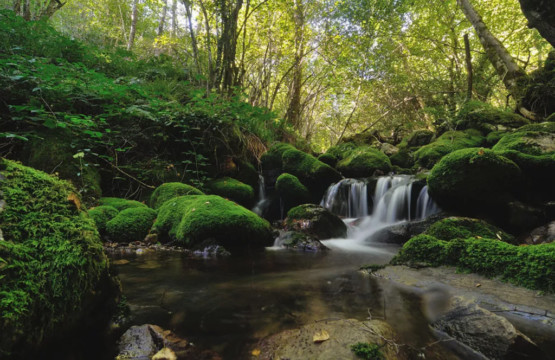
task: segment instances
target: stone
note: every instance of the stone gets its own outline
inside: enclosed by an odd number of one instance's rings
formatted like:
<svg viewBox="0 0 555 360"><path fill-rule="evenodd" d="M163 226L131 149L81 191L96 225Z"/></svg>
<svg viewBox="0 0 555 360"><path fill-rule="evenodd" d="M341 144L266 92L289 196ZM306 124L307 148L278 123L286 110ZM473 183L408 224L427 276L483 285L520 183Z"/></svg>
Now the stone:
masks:
<svg viewBox="0 0 555 360"><path fill-rule="evenodd" d="M545 225L536 228L531 231L522 238L522 242L529 245L533 245L545 243L549 243L555 241L555 221L551 221L551 222Z"/></svg>
<svg viewBox="0 0 555 360"><path fill-rule="evenodd" d="M399 152L399 148L391 144L387 143L383 143L380 148L380 152L381 151L389 157Z"/></svg>
<svg viewBox="0 0 555 360"><path fill-rule="evenodd" d="M177 360L177 356L176 355L171 349L167 348L163 348L152 357L152 360Z"/></svg>
<svg viewBox="0 0 555 360"><path fill-rule="evenodd" d="M312 235L318 239L341 238L346 236L347 228L343 221L338 217L322 206L311 204L304 204L290 209L285 220L285 226L286 230L294 230Z"/></svg>
<svg viewBox="0 0 555 360"><path fill-rule="evenodd" d="M329 249L324 245L316 238L312 235L296 231L288 231L281 234L276 241L277 245L288 249L304 251L313 252L324 251Z"/></svg>
<svg viewBox="0 0 555 360"><path fill-rule="evenodd" d="M138 360L149 360L158 350L158 346L150 330L150 325L142 325L140 326L133 326L126 331L119 340L117 360L125 360L129 359Z"/></svg>

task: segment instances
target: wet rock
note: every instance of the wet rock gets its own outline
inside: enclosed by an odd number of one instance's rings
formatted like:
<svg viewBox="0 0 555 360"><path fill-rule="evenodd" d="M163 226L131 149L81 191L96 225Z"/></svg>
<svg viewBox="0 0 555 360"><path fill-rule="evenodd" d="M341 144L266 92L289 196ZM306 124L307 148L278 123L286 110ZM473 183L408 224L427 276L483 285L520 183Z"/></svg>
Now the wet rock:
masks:
<svg viewBox="0 0 555 360"><path fill-rule="evenodd" d="M422 220L402 223L385 228L372 235L372 240L377 242L397 244L403 244L411 238L424 232L434 223L445 217L445 214L436 214Z"/></svg>
<svg viewBox="0 0 555 360"><path fill-rule="evenodd" d="M340 238L346 236L347 228L343 221L338 217L322 206L311 204L306 204L292 208L288 213L285 222L285 226L286 230L294 230L312 235L318 239Z"/></svg>
<svg viewBox="0 0 555 360"><path fill-rule="evenodd" d="M276 245L289 249L296 250L313 252L324 251L329 249L312 235L295 231L288 231L281 234L276 242Z"/></svg>
<svg viewBox="0 0 555 360"><path fill-rule="evenodd" d="M530 339L520 332L506 319L465 300L461 297L453 297L447 311L437 319L431 323L432 328L436 331L439 337L445 339L453 338L453 342L445 342L464 358L495 359L546 359L545 355Z"/></svg>
<svg viewBox="0 0 555 360"><path fill-rule="evenodd" d="M553 221L548 224L536 228L527 234L523 237L522 242L531 245L539 244L544 243L549 243L555 241L555 221Z"/></svg>
<svg viewBox="0 0 555 360"><path fill-rule="evenodd" d="M124 333L120 339L118 349L118 354L116 358L118 360L125 360L129 359L140 360L149 360L157 352L160 345L155 342L155 339L152 335L150 328L151 325L142 325L140 326L133 326Z"/></svg>
<svg viewBox="0 0 555 360"><path fill-rule="evenodd" d="M378 344L385 359L408 359L407 355L399 348L399 353L390 341L386 343L384 339L395 341L395 332L387 323L378 320L366 321L360 321L352 319L341 319L343 320L323 321L307 325L297 329L284 331L261 340L255 351L260 351L259 359L267 360L274 359L304 360L309 359L327 360L346 359L357 359L349 347L360 342L374 344ZM329 340L318 343L314 343L314 335L323 333L329 335Z"/></svg>
<svg viewBox="0 0 555 360"><path fill-rule="evenodd" d="M399 152L399 148L391 144L387 143L383 143L380 148L381 151L388 156L391 156Z"/></svg>
<svg viewBox="0 0 555 360"><path fill-rule="evenodd" d="M507 204L508 219L506 227L513 231L518 232L529 230L541 225L546 220L543 212L541 208L533 206L516 201Z"/></svg>

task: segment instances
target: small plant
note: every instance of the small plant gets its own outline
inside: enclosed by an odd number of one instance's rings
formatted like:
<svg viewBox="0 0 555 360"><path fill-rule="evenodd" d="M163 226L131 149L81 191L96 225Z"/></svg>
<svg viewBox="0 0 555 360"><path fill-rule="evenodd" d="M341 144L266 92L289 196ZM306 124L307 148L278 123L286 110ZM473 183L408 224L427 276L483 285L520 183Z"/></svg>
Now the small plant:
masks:
<svg viewBox="0 0 555 360"><path fill-rule="evenodd" d="M356 356L362 359L369 360L380 360L384 359L384 357L380 350L380 346L376 344L373 344L360 342L350 346L352 350Z"/></svg>

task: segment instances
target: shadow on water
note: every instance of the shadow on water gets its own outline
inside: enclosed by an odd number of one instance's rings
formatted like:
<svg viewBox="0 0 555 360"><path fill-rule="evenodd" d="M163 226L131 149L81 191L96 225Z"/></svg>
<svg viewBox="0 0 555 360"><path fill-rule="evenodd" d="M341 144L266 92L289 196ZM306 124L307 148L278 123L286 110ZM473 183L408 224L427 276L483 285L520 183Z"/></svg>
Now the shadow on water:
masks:
<svg viewBox="0 0 555 360"><path fill-rule="evenodd" d="M422 346L433 341L425 319L421 313L419 299L416 295L402 292L385 281L369 277L356 270L360 266L366 264L386 264L397 250L397 247L383 247L356 253L338 250L325 253L303 253L284 251L268 251L255 257L233 257L221 259L190 259L178 253L149 253L144 255L127 257L128 263L117 267L124 291L132 310L132 324L153 323L169 329L201 346L212 349L222 354L225 359L249 358L247 350L264 337L282 331L325 319L353 318L363 320L369 318L384 319L398 330L402 342L417 346Z"/></svg>

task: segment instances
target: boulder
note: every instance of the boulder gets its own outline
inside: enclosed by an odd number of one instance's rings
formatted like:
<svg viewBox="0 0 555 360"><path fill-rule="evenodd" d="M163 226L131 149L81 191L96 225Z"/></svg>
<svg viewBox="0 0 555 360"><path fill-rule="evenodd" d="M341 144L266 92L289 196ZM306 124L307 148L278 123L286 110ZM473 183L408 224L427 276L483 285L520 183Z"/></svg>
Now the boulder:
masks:
<svg viewBox="0 0 555 360"><path fill-rule="evenodd" d="M467 101L462 107L455 118L455 122L456 128L460 130L471 129L476 129L485 134L493 131L507 129L515 129L530 123L529 121L523 117L513 112L497 109L486 103L478 101Z"/></svg>
<svg viewBox="0 0 555 360"><path fill-rule="evenodd" d="M429 130L416 130L407 138L406 143L407 147L420 147L429 144L432 140L434 136L433 132Z"/></svg>
<svg viewBox="0 0 555 360"><path fill-rule="evenodd" d="M442 158L446 155L456 150L481 146L485 140L481 133L475 130L468 130L466 131L450 131L446 132L440 136L434 141L427 145L423 146L414 153L414 157L419 166L430 169Z"/></svg>
<svg viewBox="0 0 555 360"><path fill-rule="evenodd" d="M538 227L521 237L523 243L531 245L546 243L550 243L555 241L555 221L551 221L551 222L545 225Z"/></svg>
<svg viewBox="0 0 555 360"><path fill-rule="evenodd" d="M473 303L464 300L460 297L453 297L447 310L437 319L431 323L431 327L438 332L440 338L449 338L455 340L459 346L454 348L462 358L471 358L499 360L504 359L549 359L528 337L521 333L506 319L480 307Z"/></svg>
<svg viewBox="0 0 555 360"><path fill-rule="evenodd" d="M299 180L296 176L287 173L283 173L277 178L275 188L276 191L283 203L284 211L287 211L293 207L310 202L310 194L308 190Z"/></svg>
<svg viewBox="0 0 555 360"><path fill-rule="evenodd" d="M170 183L165 183L157 187L151 195L149 203L153 209L157 209L166 201L179 196L190 195L204 195L204 193L196 188L190 185L178 182L172 182Z"/></svg>
<svg viewBox="0 0 555 360"><path fill-rule="evenodd" d="M424 232L433 224L439 220L445 215L437 214L422 220L413 221L396 224L378 231L372 235L372 241L387 243L397 244L401 245L408 241L411 238Z"/></svg>
<svg viewBox="0 0 555 360"><path fill-rule="evenodd" d="M156 211L147 207L137 207L135 208L129 208L120 212L112 219L106 223L106 234L109 239L116 242L122 242L141 241L145 238L152 226L156 217Z"/></svg>
<svg viewBox="0 0 555 360"><path fill-rule="evenodd" d="M174 240L180 245L193 249L207 239L211 239L231 252L239 252L251 249L262 249L266 246L270 246L273 242L271 228L268 222L249 210L233 202L215 195L191 195L178 197L164 203L159 210L157 219L151 232L157 233L161 239Z"/></svg>
<svg viewBox="0 0 555 360"><path fill-rule="evenodd" d="M389 157L399 152L399 148L391 144L387 143L383 143L380 148L381 153L382 152Z"/></svg>
<svg viewBox="0 0 555 360"><path fill-rule="evenodd" d="M344 222L338 217L322 206L311 204L305 204L293 208L287 213L287 217L284 223L287 230L291 230L298 231L313 235L318 239L341 238L346 236L347 228Z"/></svg>
<svg viewBox="0 0 555 360"><path fill-rule="evenodd" d="M311 235L306 233L295 231L286 231L281 234L276 241L275 245L285 248L293 250L306 251L311 252L315 252L328 250L328 248L321 243L318 239Z"/></svg>
<svg viewBox="0 0 555 360"><path fill-rule="evenodd" d="M365 146L353 149L347 157L337 163L337 168L344 176L356 178L369 177L378 174L385 174L391 171L391 163L388 157L380 151L370 147Z"/></svg>
<svg viewBox="0 0 555 360"><path fill-rule="evenodd" d="M395 341L396 334L388 324L381 320L363 321L350 319L322 321L304 326L298 329L287 330L260 340L256 350L260 354L259 359L263 360L284 359L295 360L316 359L320 360L357 359L350 347L356 344L375 344L379 346L379 350L384 359L394 359L399 360L408 359L407 353L403 352L403 347L396 347L390 342L383 341L385 340Z"/></svg>
<svg viewBox="0 0 555 360"><path fill-rule="evenodd" d="M107 222L114 218L119 212L117 209L111 206L104 205L93 208L89 209L88 214L94 221L100 234L104 235L106 231L106 226Z"/></svg>
<svg viewBox="0 0 555 360"><path fill-rule="evenodd" d="M147 207L145 204L138 201L125 199L121 198L111 197L104 197L99 199L99 205L104 206L110 206L115 208L120 211L130 208L143 207Z"/></svg>
<svg viewBox="0 0 555 360"><path fill-rule="evenodd" d="M248 208L253 207L255 198L254 190L251 186L229 177L223 177L209 182L206 186L212 194L227 198L239 204ZM203 194L194 194L198 196Z"/></svg>

